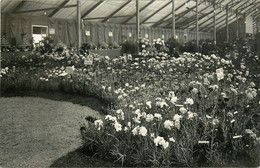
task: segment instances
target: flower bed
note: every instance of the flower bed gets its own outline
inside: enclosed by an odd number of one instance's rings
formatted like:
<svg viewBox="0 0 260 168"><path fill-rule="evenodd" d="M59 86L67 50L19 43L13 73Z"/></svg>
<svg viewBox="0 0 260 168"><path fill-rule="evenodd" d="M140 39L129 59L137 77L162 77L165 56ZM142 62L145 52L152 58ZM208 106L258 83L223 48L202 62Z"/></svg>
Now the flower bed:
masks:
<svg viewBox="0 0 260 168"><path fill-rule="evenodd" d="M108 115L91 123L86 123L86 128L82 130L82 137L84 141L84 145L93 150L101 157L115 160L123 165L140 166L226 166L234 162L238 165L241 158L246 158L248 165L255 164L259 161L259 124L259 79L259 75L253 75L246 67L241 70L235 69L231 61L220 58L214 55L208 56L197 54L184 53L180 58L170 58L167 54L157 55L153 58L141 57L134 58L130 55L111 60L106 57L101 57L93 54L89 56L78 56L67 50L62 56L51 54L26 56L14 64L3 61L8 67L1 70L3 91L11 89L51 90L61 90L66 92L87 95L92 95L113 102ZM84 61L91 56L93 64L89 65Z"/></svg>

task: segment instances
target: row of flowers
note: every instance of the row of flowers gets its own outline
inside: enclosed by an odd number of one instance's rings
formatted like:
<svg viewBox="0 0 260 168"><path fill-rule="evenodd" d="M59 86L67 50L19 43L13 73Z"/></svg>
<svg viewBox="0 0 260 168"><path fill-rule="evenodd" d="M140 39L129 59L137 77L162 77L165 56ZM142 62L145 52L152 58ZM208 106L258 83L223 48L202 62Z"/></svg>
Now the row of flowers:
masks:
<svg viewBox="0 0 260 168"><path fill-rule="evenodd" d="M17 62L2 61L8 66L1 70L3 89L12 89L61 90L63 91L88 95L93 95L110 101L112 104L109 114L91 123L84 121L82 135L85 146L96 148L96 153L103 157L109 157L125 165L146 166L192 166L207 165L224 166L233 161L239 160L239 156L249 157L252 163L257 162L259 152L255 149L259 146L259 123L258 119L259 105L259 74L253 74L245 63L240 70L236 69L231 60L224 59L215 55L205 56L207 55L185 53L179 58L171 58L167 54L157 55L153 58L141 57L133 58L130 54L112 60L107 57L102 57L94 54L86 55L77 55L72 51L65 50L62 55L52 54L24 56Z"/></svg>

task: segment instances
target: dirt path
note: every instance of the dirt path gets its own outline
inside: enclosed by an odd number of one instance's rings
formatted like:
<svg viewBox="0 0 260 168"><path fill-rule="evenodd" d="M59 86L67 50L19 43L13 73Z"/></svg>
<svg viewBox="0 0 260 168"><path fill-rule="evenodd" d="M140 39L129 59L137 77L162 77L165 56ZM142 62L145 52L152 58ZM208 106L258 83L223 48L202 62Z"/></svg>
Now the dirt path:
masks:
<svg viewBox="0 0 260 168"><path fill-rule="evenodd" d="M14 97L12 98L0 98L0 167L49 167L55 160L80 147L81 143L79 128L80 128L80 121L85 121L82 119L88 115L98 117L98 112L86 107L66 102L54 101L42 98L22 97Z"/></svg>

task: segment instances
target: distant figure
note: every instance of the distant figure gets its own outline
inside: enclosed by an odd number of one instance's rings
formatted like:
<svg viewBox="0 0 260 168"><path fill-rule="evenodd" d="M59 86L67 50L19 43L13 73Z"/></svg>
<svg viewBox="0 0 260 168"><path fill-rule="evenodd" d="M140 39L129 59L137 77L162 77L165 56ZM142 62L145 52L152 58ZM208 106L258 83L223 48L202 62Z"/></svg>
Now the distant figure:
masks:
<svg viewBox="0 0 260 168"><path fill-rule="evenodd" d="M173 55L175 58L179 58L179 52L175 49L177 48L173 48Z"/></svg>

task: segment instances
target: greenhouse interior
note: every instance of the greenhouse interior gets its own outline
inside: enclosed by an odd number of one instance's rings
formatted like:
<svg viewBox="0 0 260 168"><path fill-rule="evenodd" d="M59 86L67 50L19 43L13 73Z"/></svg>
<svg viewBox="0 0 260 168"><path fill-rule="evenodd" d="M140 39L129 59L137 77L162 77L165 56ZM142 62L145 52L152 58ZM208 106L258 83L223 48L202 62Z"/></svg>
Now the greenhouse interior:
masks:
<svg viewBox="0 0 260 168"><path fill-rule="evenodd" d="M1 4L0 94L0 167L260 167L260 0L0 0Z"/></svg>

